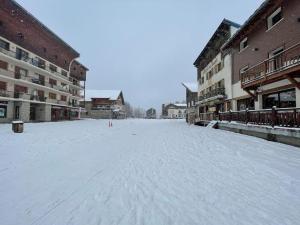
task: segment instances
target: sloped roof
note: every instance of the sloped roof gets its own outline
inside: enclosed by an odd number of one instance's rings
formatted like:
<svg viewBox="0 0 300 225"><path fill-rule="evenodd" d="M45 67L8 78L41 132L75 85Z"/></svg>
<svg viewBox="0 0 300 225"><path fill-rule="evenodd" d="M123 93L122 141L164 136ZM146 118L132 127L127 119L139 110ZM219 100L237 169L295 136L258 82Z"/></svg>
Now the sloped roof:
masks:
<svg viewBox="0 0 300 225"><path fill-rule="evenodd" d="M178 107L187 107L187 104L183 103L175 103L174 105Z"/></svg>
<svg viewBox="0 0 300 225"><path fill-rule="evenodd" d="M198 84L193 82L185 82L181 84L191 92L198 92Z"/></svg>
<svg viewBox="0 0 300 225"><path fill-rule="evenodd" d="M234 27L238 29L240 28L240 25L227 19L224 19L216 30L215 32L202 51L194 63L194 66L199 66L201 60L208 58L206 56L206 55L209 50L213 48L212 47L216 41L216 39L221 38L219 37L224 36L224 30L223 32L224 27L228 27L226 28L229 32L229 27ZM221 51L218 49L217 48L217 52ZM228 39L231 37L225 37ZM223 46L221 44L220 48Z"/></svg>
<svg viewBox="0 0 300 225"><path fill-rule="evenodd" d="M91 101L92 98L103 98L111 100L117 100L118 98L122 93L122 91L120 90L86 90L85 95L85 100L87 101Z"/></svg>

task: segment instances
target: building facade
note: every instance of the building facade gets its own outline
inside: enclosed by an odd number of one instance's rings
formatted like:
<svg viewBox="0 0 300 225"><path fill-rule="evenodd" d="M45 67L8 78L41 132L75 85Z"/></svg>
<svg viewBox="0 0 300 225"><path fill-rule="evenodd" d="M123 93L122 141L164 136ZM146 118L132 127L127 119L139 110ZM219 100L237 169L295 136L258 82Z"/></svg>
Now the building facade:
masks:
<svg viewBox="0 0 300 225"><path fill-rule="evenodd" d="M181 84L186 88L186 102L187 106L186 117L186 121L191 124L195 124L196 114L197 107L196 109L196 104L198 97L198 84L196 83L188 83L186 82Z"/></svg>
<svg viewBox="0 0 300 225"><path fill-rule="evenodd" d="M232 76L233 96L233 109L239 111L247 108L256 110L269 109L275 106L278 108L287 108L300 107L300 17L300 2L297 0L291 0L287 1L281 0L266 0L245 23L241 28L223 47L223 51L231 51L233 58L233 72Z"/></svg>
<svg viewBox="0 0 300 225"><path fill-rule="evenodd" d="M157 118L156 111L154 108L151 108L147 110L146 113L146 118L149 119L156 119Z"/></svg>
<svg viewBox="0 0 300 225"><path fill-rule="evenodd" d="M187 105L184 103L170 103L168 104L163 104L162 107L162 118L165 119L183 119L186 117Z"/></svg>
<svg viewBox="0 0 300 225"><path fill-rule="evenodd" d="M218 114L219 111L227 111L231 109L232 89L232 79L231 75L232 67L232 61L231 54L224 54L221 52L221 48L235 33L239 28L241 26L226 19L224 19L211 38L194 63L194 65L197 69L198 91L197 113L196 118L196 122L199 122L203 120L211 120L210 115Z"/></svg>
<svg viewBox="0 0 300 225"><path fill-rule="evenodd" d="M80 54L57 36L16 2L12 0L0 0L0 122L9 122L13 120L21 120L25 122L34 121L53 121L78 118L80 109L79 102L82 98L82 94L84 90L87 68L75 60Z"/></svg>
<svg viewBox="0 0 300 225"><path fill-rule="evenodd" d="M84 117L96 119L124 119L126 118L125 107L125 103L122 91L120 90L87 90L85 96L85 101L82 101L81 104L82 107L86 106L85 107L86 112L82 113L82 117Z"/></svg>

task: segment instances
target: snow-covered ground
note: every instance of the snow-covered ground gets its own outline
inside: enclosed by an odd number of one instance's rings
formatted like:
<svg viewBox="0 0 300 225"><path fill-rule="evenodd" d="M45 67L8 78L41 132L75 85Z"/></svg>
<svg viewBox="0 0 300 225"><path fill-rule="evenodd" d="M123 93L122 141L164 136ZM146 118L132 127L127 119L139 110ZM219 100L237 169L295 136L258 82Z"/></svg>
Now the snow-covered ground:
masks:
<svg viewBox="0 0 300 225"><path fill-rule="evenodd" d="M10 125L0 125L0 225L113 225L120 224L133 225L137 224L166 225L245 225L273 225L300 224L300 149L289 146L229 132L186 125L185 121L134 120L114 121L113 128L108 128L108 121L98 120L86 120L82 121L32 124L25 124L25 134L12 134Z"/></svg>

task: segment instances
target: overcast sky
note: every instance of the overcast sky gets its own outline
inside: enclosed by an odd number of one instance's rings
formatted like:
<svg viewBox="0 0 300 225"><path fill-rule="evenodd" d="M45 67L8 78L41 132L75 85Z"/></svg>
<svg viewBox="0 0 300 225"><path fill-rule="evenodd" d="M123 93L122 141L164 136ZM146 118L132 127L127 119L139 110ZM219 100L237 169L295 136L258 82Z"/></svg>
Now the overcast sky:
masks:
<svg viewBox="0 0 300 225"><path fill-rule="evenodd" d="M242 24L264 0L204 0L81 0L17 0L18 2L81 54L79 61L86 65L90 70L87 76L87 89L122 89L126 101L135 106L140 106L144 108L155 107L160 110L161 103L185 99L185 91L180 83L184 81L196 81L196 70L192 64L195 60L222 20L226 18Z"/></svg>

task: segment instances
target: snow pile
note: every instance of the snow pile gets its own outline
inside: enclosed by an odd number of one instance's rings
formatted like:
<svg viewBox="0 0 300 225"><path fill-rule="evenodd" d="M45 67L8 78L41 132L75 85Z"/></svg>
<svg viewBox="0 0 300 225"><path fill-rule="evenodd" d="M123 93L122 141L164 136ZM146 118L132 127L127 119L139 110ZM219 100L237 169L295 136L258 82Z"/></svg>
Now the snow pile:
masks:
<svg viewBox="0 0 300 225"><path fill-rule="evenodd" d="M0 125L0 225L100 225L115 224L133 225L137 224L166 225L200 224L207 225L233 224L238 225L271 225L299 224L300 218L300 152L298 148L224 131L186 125L185 121L163 120L139 120L113 121L113 127L108 129L108 120L86 120L82 121L33 124L25 124L25 134L13 134L10 125Z"/></svg>

